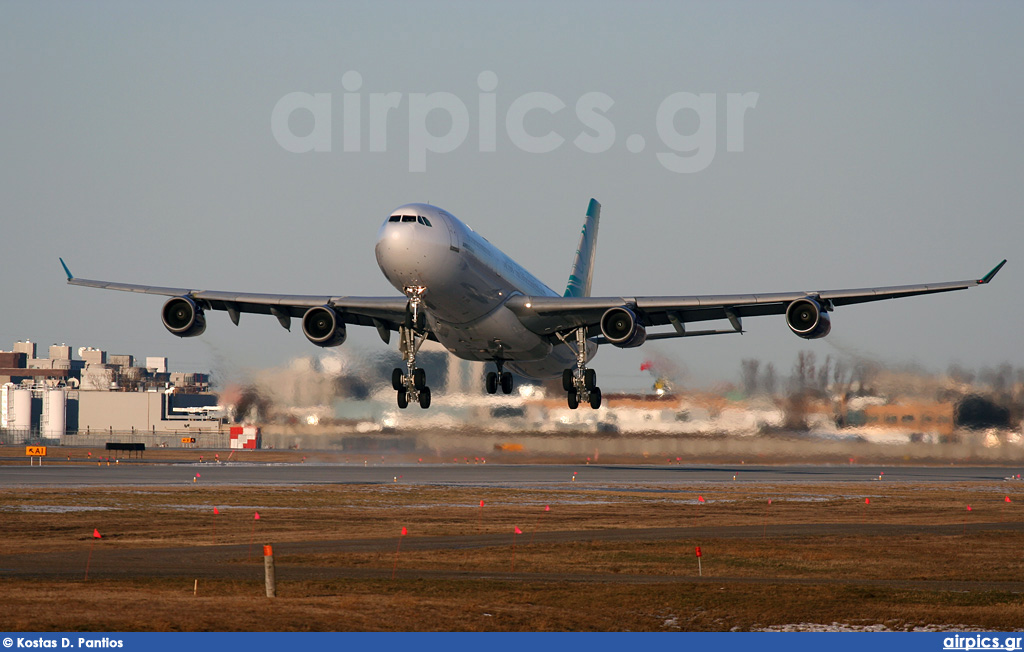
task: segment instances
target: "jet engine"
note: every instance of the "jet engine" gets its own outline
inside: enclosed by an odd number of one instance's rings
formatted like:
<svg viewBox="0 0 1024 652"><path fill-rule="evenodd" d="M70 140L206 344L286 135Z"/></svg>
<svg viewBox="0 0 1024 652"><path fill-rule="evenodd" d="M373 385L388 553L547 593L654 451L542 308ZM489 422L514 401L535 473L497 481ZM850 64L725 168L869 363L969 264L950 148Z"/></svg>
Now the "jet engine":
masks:
<svg viewBox="0 0 1024 652"><path fill-rule="evenodd" d="M793 301L786 310L786 317L787 323L792 332L804 339L816 339L824 337L830 332L831 326L830 318L817 301L808 297Z"/></svg>
<svg viewBox="0 0 1024 652"><path fill-rule="evenodd" d="M194 337L202 334L206 328L206 322L203 310L190 296L170 298L163 306L161 314L162 322L169 332L180 337Z"/></svg>
<svg viewBox="0 0 1024 652"><path fill-rule="evenodd" d="M321 347L331 347L341 345L347 339L347 332L345 324L339 318L338 314L329 306L311 307L302 318L302 330L306 337L314 344Z"/></svg>
<svg viewBox="0 0 1024 652"><path fill-rule="evenodd" d="M621 348L631 348L641 346L646 341L646 330L643 325L639 324L635 314L629 309L625 307L615 307L607 310L601 318L600 325L602 333L609 343Z"/></svg>

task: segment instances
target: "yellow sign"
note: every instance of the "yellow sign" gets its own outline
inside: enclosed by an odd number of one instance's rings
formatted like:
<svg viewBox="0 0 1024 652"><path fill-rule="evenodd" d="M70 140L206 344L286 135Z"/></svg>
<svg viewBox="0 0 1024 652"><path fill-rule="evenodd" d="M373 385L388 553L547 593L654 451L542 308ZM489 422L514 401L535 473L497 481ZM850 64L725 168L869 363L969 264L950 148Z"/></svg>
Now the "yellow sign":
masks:
<svg viewBox="0 0 1024 652"><path fill-rule="evenodd" d="M45 446L26 446L26 456L37 457L41 457L47 455Z"/></svg>
<svg viewBox="0 0 1024 652"><path fill-rule="evenodd" d="M181 439L181 442L187 444L195 443L197 439L193 438L190 438L186 437Z"/></svg>

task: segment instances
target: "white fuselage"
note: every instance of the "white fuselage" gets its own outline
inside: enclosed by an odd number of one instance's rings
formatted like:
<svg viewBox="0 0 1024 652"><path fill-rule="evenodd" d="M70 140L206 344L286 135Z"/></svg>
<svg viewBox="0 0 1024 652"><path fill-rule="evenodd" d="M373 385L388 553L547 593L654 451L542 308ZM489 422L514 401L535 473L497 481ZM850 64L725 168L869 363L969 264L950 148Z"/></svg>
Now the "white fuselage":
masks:
<svg viewBox="0 0 1024 652"><path fill-rule="evenodd" d="M423 302L429 326L441 344L451 353L463 359L487 361L502 359L512 371L535 378L552 377L575 365L575 352L564 344L552 345L549 340L526 329L515 315L504 306L511 296L560 296L465 224L446 211L432 205L413 203L396 208L380 229L375 251L378 265L389 282L402 293L408 287L426 287ZM587 359L596 352L596 345L587 343Z"/></svg>

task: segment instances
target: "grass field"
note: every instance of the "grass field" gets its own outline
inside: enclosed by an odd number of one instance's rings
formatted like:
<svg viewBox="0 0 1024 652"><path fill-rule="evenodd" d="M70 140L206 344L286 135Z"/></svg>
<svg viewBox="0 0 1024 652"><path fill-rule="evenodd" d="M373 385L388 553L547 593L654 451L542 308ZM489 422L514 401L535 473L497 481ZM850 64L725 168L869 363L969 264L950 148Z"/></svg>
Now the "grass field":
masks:
<svg viewBox="0 0 1024 652"><path fill-rule="evenodd" d="M744 630L804 623L1015 630L1024 620L1024 487L1016 483L925 483L759 484L735 482L591 488L578 485L532 488L360 485L244 487L22 488L0 490L0 599L3 630L242 630ZM264 597L262 550L264 542L274 545L278 598ZM699 576L695 547L703 551Z"/></svg>

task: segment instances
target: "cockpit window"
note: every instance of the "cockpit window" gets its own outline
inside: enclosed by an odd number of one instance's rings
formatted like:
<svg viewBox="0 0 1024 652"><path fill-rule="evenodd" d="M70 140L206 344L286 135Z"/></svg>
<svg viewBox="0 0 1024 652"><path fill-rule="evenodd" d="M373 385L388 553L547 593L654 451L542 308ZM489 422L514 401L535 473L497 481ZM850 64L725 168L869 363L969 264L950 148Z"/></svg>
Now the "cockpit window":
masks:
<svg viewBox="0 0 1024 652"><path fill-rule="evenodd" d="M388 218L388 222L418 223L431 228L433 226L427 217L416 215L402 215L392 215Z"/></svg>

